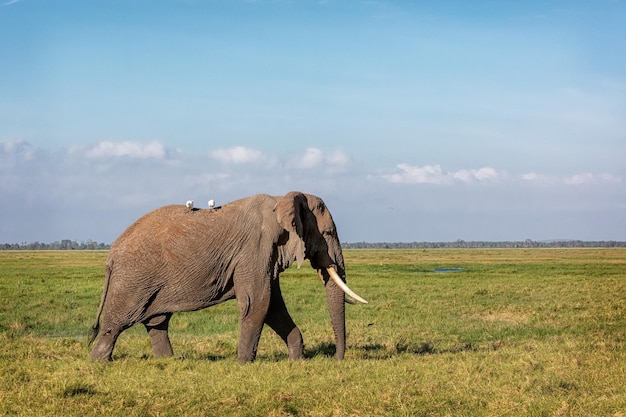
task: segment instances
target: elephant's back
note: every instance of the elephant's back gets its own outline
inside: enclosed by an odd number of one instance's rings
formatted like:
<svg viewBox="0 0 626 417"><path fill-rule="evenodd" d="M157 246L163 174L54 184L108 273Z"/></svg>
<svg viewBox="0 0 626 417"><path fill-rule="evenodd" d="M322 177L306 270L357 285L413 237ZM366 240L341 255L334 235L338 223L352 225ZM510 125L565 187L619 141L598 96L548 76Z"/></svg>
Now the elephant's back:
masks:
<svg viewBox="0 0 626 417"><path fill-rule="evenodd" d="M122 253L146 256L146 252L162 253L167 252L172 255L176 253L185 254L208 249L213 245L224 246L230 240L240 241L262 223L262 212L269 210L261 206L273 207L274 199L264 194L237 200L212 209L191 209L183 205L169 205L158 208L145 214L128 227L115 241L111 247L111 252L119 257Z"/></svg>
<svg viewBox="0 0 626 417"><path fill-rule="evenodd" d="M244 199L213 209L191 209L183 205L169 205L158 208L142 216L127 228L115 241L111 247L111 253L116 253L119 258L120 253L133 254L141 251L141 256L146 256L146 252L190 253L206 248L229 236L236 235L234 229L244 222L243 218L248 215Z"/></svg>
<svg viewBox="0 0 626 417"><path fill-rule="evenodd" d="M126 246L133 241L138 239L142 240L146 238L146 235L152 235L156 234L165 227L169 227L171 223L174 224L182 218L181 214L184 210L191 211L186 206L180 205L167 205L159 208L145 214L138 219L124 230L111 246L111 251L120 246Z"/></svg>

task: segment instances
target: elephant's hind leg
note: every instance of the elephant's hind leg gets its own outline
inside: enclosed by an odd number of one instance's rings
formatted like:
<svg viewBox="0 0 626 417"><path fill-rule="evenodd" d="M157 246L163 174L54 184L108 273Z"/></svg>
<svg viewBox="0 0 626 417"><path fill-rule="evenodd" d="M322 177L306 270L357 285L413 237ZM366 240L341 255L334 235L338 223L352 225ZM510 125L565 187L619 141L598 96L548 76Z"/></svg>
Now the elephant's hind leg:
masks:
<svg viewBox="0 0 626 417"><path fill-rule="evenodd" d="M154 356L159 357L164 357L173 356L173 351L168 334L168 329L169 323L172 313L167 313L162 315L154 316L144 322L143 323L150 337Z"/></svg>

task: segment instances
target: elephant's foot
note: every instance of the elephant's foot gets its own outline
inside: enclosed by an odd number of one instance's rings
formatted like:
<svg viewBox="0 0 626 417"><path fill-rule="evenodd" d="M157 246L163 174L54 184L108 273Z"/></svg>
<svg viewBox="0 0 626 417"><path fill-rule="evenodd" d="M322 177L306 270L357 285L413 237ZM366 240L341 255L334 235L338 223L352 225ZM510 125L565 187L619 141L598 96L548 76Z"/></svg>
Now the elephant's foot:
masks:
<svg viewBox="0 0 626 417"><path fill-rule="evenodd" d="M168 332L169 321L171 317L171 313L153 317L144 323L145 326L150 338L154 356L159 357L168 357L173 356L173 350L169 339Z"/></svg>
<svg viewBox="0 0 626 417"><path fill-rule="evenodd" d="M111 354L108 354L97 351L96 352L94 347L90 353L89 355L89 359L95 361L100 361L105 362L112 361L112 359Z"/></svg>
<svg viewBox="0 0 626 417"><path fill-rule="evenodd" d="M304 352L304 346L303 339L301 333L297 327L294 327L289 334L287 338L287 343L289 354L289 360L299 360L303 358Z"/></svg>
<svg viewBox="0 0 626 417"><path fill-rule="evenodd" d="M169 357L173 356L173 351L168 335L167 330L162 330L152 329L148 332L150 337L153 350L154 357Z"/></svg>
<svg viewBox="0 0 626 417"><path fill-rule="evenodd" d="M238 351L238 362L242 364L254 362L254 361L256 357L256 353L251 353L253 354L248 353L240 354Z"/></svg>
<svg viewBox="0 0 626 417"><path fill-rule="evenodd" d="M263 324L261 321L260 325L254 322L254 327L250 326L250 322L244 322L241 327L237 352L238 356L238 361L241 363L247 363L252 362L256 359L257 350Z"/></svg>
<svg viewBox="0 0 626 417"><path fill-rule="evenodd" d="M89 355L90 360L103 361L112 361L112 353L116 342L117 336L113 337L110 333L105 333L101 332L98 336L97 340Z"/></svg>

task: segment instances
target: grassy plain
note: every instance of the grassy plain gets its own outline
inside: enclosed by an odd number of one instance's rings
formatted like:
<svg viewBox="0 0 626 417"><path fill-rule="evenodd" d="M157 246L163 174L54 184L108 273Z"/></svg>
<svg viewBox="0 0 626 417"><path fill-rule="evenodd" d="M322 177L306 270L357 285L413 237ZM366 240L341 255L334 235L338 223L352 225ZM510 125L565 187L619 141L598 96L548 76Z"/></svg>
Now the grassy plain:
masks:
<svg viewBox="0 0 626 417"><path fill-rule="evenodd" d="M283 342L266 327L262 337L257 362L244 366L236 362L238 323L236 303L230 302L198 312L175 314L170 329L175 358L153 359L145 329L135 326L120 337L112 364L87 361L86 335L94 319L101 292L105 252L0 252L0 415L133 416L529 416L626 416L626 249L467 249L461 250L345 250L349 286L371 302L367 305L347 306L348 348L343 362L333 360L333 340L321 284L310 267L285 271L281 280L286 303L305 339L307 360L289 363ZM441 268L463 268L456 272L434 272Z"/></svg>

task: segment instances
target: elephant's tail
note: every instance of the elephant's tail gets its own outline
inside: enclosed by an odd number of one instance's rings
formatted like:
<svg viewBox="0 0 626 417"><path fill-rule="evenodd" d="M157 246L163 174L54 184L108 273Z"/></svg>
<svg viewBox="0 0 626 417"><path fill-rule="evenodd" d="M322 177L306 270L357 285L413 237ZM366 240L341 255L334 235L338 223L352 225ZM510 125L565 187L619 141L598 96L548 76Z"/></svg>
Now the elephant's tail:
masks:
<svg viewBox="0 0 626 417"><path fill-rule="evenodd" d="M99 332L100 326L100 318L103 310L107 295L109 286L112 269L112 265L107 263L105 270L105 277L103 290L100 303L95 321L90 331L88 338L88 344L89 346L93 343L97 336Z"/></svg>

